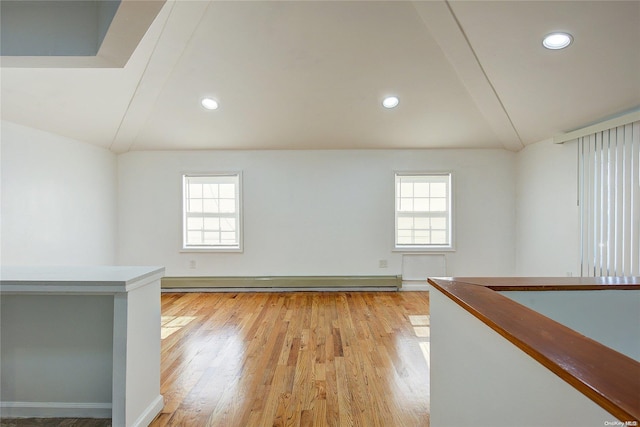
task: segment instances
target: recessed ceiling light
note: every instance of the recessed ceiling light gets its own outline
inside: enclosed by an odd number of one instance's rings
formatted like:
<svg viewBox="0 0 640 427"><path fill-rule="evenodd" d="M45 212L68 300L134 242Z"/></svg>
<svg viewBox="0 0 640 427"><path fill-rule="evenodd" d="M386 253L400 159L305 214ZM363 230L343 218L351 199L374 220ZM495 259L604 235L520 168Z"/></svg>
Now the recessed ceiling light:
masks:
<svg viewBox="0 0 640 427"><path fill-rule="evenodd" d="M390 96L383 99L382 104L384 107L389 109L394 108L399 104L399 99L394 96Z"/></svg>
<svg viewBox="0 0 640 427"><path fill-rule="evenodd" d="M562 32L555 32L545 36L542 43L544 47L548 49L555 50L562 49L567 47L573 42L573 38L570 34Z"/></svg>
<svg viewBox="0 0 640 427"><path fill-rule="evenodd" d="M201 100L201 104L205 109L210 110L216 110L219 106L217 101L211 98L206 97L208 98L204 98Z"/></svg>

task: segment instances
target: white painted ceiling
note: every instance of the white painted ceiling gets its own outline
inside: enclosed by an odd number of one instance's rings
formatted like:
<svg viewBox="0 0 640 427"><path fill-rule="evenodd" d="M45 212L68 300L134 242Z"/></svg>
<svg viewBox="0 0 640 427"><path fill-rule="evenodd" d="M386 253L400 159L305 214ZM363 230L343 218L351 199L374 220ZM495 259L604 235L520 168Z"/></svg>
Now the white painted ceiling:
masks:
<svg viewBox="0 0 640 427"><path fill-rule="evenodd" d="M92 63L76 58L3 57L1 75L2 119L105 147L118 153L134 150L412 148L504 148L516 151L531 143L640 107L640 1L256 1L174 1L160 2L124 0L102 48L106 52L113 41L129 41L135 48L124 66L118 66L104 53ZM560 29L574 35L574 44L562 51L548 51L541 46L542 36ZM380 107L383 96L395 93L401 100L397 109L387 110ZM204 95L218 99L220 109L206 112L199 104ZM136 35L135 27L144 13L151 24ZM142 13L135 5L156 4Z"/></svg>

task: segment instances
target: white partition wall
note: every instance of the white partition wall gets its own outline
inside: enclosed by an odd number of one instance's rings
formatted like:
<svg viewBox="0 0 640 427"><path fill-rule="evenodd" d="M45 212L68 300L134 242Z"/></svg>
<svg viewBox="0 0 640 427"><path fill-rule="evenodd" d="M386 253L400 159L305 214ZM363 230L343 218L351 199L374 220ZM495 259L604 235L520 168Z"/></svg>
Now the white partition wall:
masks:
<svg viewBox="0 0 640 427"><path fill-rule="evenodd" d="M0 417L78 417L111 418L113 427L143 427L148 425L164 406L160 390L160 282L164 269L156 267L103 267L3 267L0 273Z"/></svg>
<svg viewBox="0 0 640 427"><path fill-rule="evenodd" d="M543 426L584 427L602 427L607 422L621 422L574 388L433 287L430 292L431 346L430 382L431 386L430 427L539 427Z"/></svg>

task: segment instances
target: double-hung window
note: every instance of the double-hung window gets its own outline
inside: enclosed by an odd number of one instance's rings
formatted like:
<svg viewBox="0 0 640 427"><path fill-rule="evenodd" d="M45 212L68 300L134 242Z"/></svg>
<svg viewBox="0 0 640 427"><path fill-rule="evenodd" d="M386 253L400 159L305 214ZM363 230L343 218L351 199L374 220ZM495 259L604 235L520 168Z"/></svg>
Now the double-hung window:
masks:
<svg viewBox="0 0 640 427"><path fill-rule="evenodd" d="M452 180L451 173L426 173L422 174L396 173L395 178L395 248L401 250L449 250L453 248L452 241Z"/></svg>
<svg viewBox="0 0 640 427"><path fill-rule="evenodd" d="M195 175L183 175L183 248L199 250L222 250L237 251L242 250L241 217L241 173L231 173L227 174Z"/></svg>

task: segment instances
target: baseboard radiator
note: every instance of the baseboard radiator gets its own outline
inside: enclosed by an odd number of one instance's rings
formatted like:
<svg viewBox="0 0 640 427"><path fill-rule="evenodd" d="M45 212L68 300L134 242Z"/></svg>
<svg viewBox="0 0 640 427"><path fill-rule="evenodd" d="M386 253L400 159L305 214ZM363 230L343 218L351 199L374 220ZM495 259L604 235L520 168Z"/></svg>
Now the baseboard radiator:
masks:
<svg viewBox="0 0 640 427"><path fill-rule="evenodd" d="M221 277L209 276L207 277L164 277L161 282L161 287L165 289L198 288L395 288L399 289L402 285L402 276L278 276L256 277Z"/></svg>

